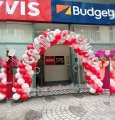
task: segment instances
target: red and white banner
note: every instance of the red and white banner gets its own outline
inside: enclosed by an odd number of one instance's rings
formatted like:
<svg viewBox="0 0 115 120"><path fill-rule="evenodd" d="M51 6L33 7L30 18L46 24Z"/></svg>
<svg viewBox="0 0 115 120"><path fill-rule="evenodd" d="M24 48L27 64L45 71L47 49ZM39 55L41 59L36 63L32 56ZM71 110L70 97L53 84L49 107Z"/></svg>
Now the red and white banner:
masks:
<svg viewBox="0 0 115 120"><path fill-rule="evenodd" d="M19 20L24 21L38 21L51 22L51 0L47 0L47 2L44 1L46 0L0 0L0 20L16 20L21 21Z"/></svg>

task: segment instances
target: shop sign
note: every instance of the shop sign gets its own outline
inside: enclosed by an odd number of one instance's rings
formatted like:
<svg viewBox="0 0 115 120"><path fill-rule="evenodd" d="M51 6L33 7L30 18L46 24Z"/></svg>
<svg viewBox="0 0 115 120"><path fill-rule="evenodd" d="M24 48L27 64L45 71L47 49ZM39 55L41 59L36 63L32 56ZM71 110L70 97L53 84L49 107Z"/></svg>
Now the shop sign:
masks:
<svg viewBox="0 0 115 120"><path fill-rule="evenodd" d="M50 22L51 20L51 0L47 0L47 2L43 2L43 0L0 0L0 20L18 20L31 21L35 21Z"/></svg>
<svg viewBox="0 0 115 120"><path fill-rule="evenodd" d="M55 65L55 56L45 56L45 65Z"/></svg>
<svg viewBox="0 0 115 120"><path fill-rule="evenodd" d="M64 56L55 56L55 64L58 65L64 65Z"/></svg>
<svg viewBox="0 0 115 120"><path fill-rule="evenodd" d="M115 24L115 4L100 4L88 3L84 3L72 1L64 0L52 0L52 5L53 3L52 10L52 18L54 22L72 23L79 23L90 24L88 23L93 24Z"/></svg>
<svg viewBox="0 0 115 120"><path fill-rule="evenodd" d="M3 21L7 20L14 21L25 21L48 22L67 23L88 24L115 24L115 4L102 4L78 2L70 0L47 0L47 3L46 0L0 0L0 21L3 20Z"/></svg>

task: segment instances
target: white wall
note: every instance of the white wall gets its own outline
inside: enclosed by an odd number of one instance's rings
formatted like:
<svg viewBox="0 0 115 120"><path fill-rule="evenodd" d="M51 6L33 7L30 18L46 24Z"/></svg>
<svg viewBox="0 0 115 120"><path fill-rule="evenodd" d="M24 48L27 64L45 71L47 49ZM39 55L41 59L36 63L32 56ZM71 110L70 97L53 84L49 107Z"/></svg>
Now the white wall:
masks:
<svg viewBox="0 0 115 120"><path fill-rule="evenodd" d="M48 81L60 81L69 80L69 70L68 57L70 60L70 54L69 47L64 45L55 45L51 47L46 51L45 56L64 56L65 64L63 65L45 65L45 79L46 83Z"/></svg>

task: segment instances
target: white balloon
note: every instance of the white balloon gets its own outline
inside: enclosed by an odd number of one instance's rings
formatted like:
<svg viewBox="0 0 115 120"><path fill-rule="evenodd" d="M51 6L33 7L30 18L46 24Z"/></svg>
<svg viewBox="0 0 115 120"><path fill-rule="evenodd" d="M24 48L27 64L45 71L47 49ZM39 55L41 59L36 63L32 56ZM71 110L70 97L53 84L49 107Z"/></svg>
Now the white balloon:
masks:
<svg viewBox="0 0 115 120"><path fill-rule="evenodd" d="M6 74L4 73L0 73L0 78L5 78L6 76Z"/></svg>
<svg viewBox="0 0 115 120"><path fill-rule="evenodd" d="M84 71L87 72L87 71L84 67Z"/></svg>
<svg viewBox="0 0 115 120"><path fill-rule="evenodd" d="M30 70L32 70L32 66L30 65L26 65L25 69L29 71Z"/></svg>
<svg viewBox="0 0 115 120"><path fill-rule="evenodd" d="M87 63L87 59L85 58L83 58L82 61L83 63Z"/></svg>
<svg viewBox="0 0 115 120"><path fill-rule="evenodd" d="M19 78L17 81L17 83L21 85L21 84L25 84L23 83L25 82L23 78Z"/></svg>
<svg viewBox="0 0 115 120"><path fill-rule="evenodd" d="M80 47L76 44L74 44L73 48L76 49L78 49Z"/></svg>
<svg viewBox="0 0 115 120"><path fill-rule="evenodd" d="M87 83L87 87L90 88L92 86L88 84Z"/></svg>
<svg viewBox="0 0 115 120"><path fill-rule="evenodd" d="M23 54L22 58L29 56L27 54Z"/></svg>
<svg viewBox="0 0 115 120"><path fill-rule="evenodd" d="M59 34L61 32L60 29L55 29L54 33L55 31L55 34Z"/></svg>
<svg viewBox="0 0 115 120"><path fill-rule="evenodd" d="M97 79L93 80L96 81L94 82L98 84L99 80Z"/></svg>
<svg viewBox="0 0 115 120"><path fill-rule="evenodd" d="M87 72L87 75L90 76L93 74L91 72Z"/></svg>
<svg viewBox="0 0 115 120"><path fill-rule="evenodd" d="M84 57L80 55L79 57L82 61L84 58Z"/></svg>
<svg viewBox="0 0 115 120"><path fill-rule="evenodd" d="M0 100L3 100L5 97L5 95L1 93L0 94Z"/></svg>
<svg viewBox="0 0 115 120"><path fill-rule="evenodd" d="M5 78L1 80L2 84L6 84L7 82L6 78Z"/></svg>
<svg viewBox="0 0 115 120"><path fill-rule="evenodd" d="M98 84L101 88L103 85L104 84L100 81L98 81Z"/></svg>
<svg viewBox="0 0 115 120"><path fill-rule="evenodd" d="M99 68L98 66L94 68L98 71L100 71L100 67Z"/></svg>
<svg viewBox="0 0 115 120"><path fill-rule="evenodd" d="M39 51L36 49L34 49L33 52L35 54L39 54Z"/></svg>
<svg viewBox="0 0 115 120"><path fill-rule="evenodd" d="M37 55L36 59L37 58L38 61L41 57L40 55Z"/></svg>
<svg viewBox="0 0 115 120"><path fill-rule="evenodd" d="M27 54L28 50L27 51L26 49L25 54Z"/></svg>
<svg viewBox="0 0 115 120"><path fill-rule="evenodd" d="M16 92L16 90L13 86L12 88L12 91L15 92Z"/></svg>
<svg viewBox="0 0 115 120"><path fill-rule="evenodd" d="M90 88L89 92L90 90L90 93L94 94L96 91L94 88Z"/></svg>
<svg viewBox="0 0 115 120"><path fill-rule="evenodd" d="M30 88L26 88L25 90L24 88L24 92L28 93L26 94L30 93L31 89Z"/></svg>
<svg viewBox="0 0 115 120"><path fill-rule="evenodd" d="M23 89L28 89L29 87L30 86L26 83L25 82L22 86Z"/></svg>
<svg viewBox="0 0 115 120"><path fill-rule="evenodd" d="M92 60L88 60L87 64L88 63L90 65L92 65L91 61ZM93 67L94 66L92 66L92 67Z"/></svg>
<svg viewBox="0 0 115 120"><path fill-rule="evenodd" d="M16 92L13 96L14 101L15 100L19 100L20 99L20 95L17 93Z"/></svg>
<svg viewBox="0 0 115 120"><path fill-rule="evenodd" d="M91 79L94 80L98 79L97 78L97 76L95 75L91 75Z"/></svg>
<svg viewBox="0 0 115 120"><path fill-rule="evenodd" d="M19 78L23 76L19 73L16 73L15 76L17 78Z"/></svg>
<svg viewBox="0 0 115 120"><path fill-rule="evenodd" d="M29 73L28 74L31 76L35 73L33 72L35 71L31 70L27 72Z"/></svg>
<svg viewBox="0 0 115 120"><path fill-rule="evenodd" d="M34 41L34 43L38 44L39 41L38 38L35 38Z"/></svg>
<svg viewBox="0 0 115 120"><path fill-rule="evenodd" d="M19 73L20 69L21 68L17 68L17 72Z"/></svg>
<svg viewBox="0 0 115 120"><path fill-rule="evenodd" d="M23 61L21 62L25 65L30 65L28 64Z"/></svg>
<svg viewBox="0 0 115 120"><path fill-rule="evenodd" d="M5 69L3 68L1 68L1 72L4 72Z"/></svg>
<svg viewBox="0 0 115 120"><path fill-rule="evenodd" d="M115 86L115 82L114 79L110 79L110 85L114 87Z"/></svg>

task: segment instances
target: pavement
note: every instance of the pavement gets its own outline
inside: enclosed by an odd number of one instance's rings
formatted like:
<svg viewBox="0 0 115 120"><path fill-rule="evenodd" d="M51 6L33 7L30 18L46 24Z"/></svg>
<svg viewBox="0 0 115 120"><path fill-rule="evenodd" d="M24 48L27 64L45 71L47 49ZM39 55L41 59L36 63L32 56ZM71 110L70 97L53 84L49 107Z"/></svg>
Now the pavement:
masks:
<svg viewBox="0 0 115 120"><path fill-rule="evenodd" d="M35 98L30 98L28 101L24 102L15 102L11 100L7 100L6 102L0 103L0 120L115 120L115 95L111 95L111 97L108 92L100 95L92 95L88 93L72 94L56 96L39 97Z"/></svg>

